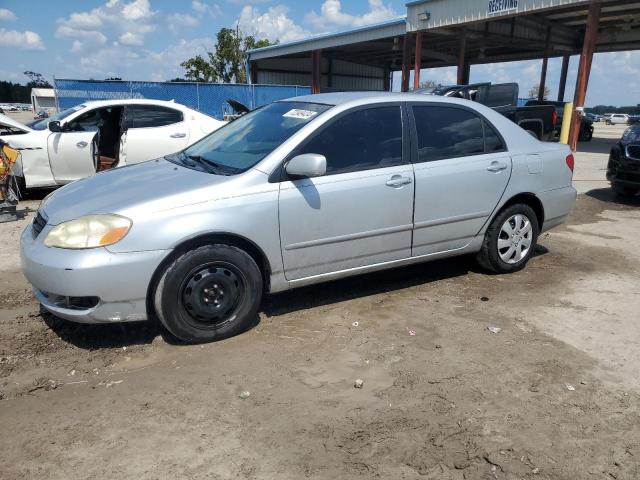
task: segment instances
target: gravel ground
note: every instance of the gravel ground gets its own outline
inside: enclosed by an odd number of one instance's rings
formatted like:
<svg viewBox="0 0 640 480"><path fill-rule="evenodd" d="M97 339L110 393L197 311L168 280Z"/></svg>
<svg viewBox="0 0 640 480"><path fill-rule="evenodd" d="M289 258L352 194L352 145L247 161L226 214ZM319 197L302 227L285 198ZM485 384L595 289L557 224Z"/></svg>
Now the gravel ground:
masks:
<svg viewBox="0 0 640 480"><path fill-rule="evenodd" d="M598 182L580 195L569 224L541 236L536 255L525 270L508 276L485 275L466 257L362 276L267 297L257 327L238 337L200 347L168 344L154 324L83 326L63 322L41 312L19 270L16 241L31 213L18 223L0 225L0 395L0 478L13 479L207 478L212 479L349 479L372 478L425 479L640 479L640 342L638 278L640 274L640 198L622 204L613 197L602 177L606 154L578 154L576 180ZM36 199L24 201L23 207L37 208ZM356 379L363 379L362 388L353 388Z"/></svg>

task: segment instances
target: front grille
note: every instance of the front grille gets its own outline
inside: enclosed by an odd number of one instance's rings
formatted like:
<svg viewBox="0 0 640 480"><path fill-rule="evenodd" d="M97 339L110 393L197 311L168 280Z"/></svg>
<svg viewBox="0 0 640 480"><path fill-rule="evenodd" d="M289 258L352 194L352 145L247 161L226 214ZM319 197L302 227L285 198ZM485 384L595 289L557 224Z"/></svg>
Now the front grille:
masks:
<svg viewBox="0 0 640 480"><path fill-rule="evenodd" d="M636 160L640 160L640 145L628 145L627 148L627 156L632 159Z"/></svg>
<svg viewBox="0 0 640 480"><path fill-rule="evenodd" d="M46 217L38 210L35 217L33 221L32 228L33 238L36 238L41 232L46 225L47 221Z"/></svg>

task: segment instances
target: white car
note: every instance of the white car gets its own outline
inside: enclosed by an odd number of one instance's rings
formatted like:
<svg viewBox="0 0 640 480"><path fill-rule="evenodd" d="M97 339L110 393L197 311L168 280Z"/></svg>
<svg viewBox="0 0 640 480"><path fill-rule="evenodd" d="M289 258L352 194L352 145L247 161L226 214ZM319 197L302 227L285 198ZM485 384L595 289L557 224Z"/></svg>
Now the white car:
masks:
<svg viewBox="0 0 640 480"><path fill-rule="evenodd" d="M625 125L629 123L629 115L625 114L611 114L605 121L605 123L609 125L618 124L625 124Z"/></svg>
<svg viewBox="0 0 640 480"><path fill-rule="evenodd" d="M174 102L151 100L109 100L86 102L39 121L24 125L4 115L0 115L0 138L21 152L22 159L14 167L14 173L24 188L59 186L94 174L98 171L145 161L180 151L226 123Z"/></svg>

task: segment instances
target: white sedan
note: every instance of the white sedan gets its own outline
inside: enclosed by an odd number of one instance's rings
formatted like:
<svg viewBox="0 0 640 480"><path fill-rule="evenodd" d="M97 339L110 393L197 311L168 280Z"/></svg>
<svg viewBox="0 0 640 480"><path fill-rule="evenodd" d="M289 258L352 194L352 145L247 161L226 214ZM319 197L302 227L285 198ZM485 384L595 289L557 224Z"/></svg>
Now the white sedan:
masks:
<svg viewBox="0 0 640 480"><path fill-rule="evenodd" d="M180 151L226 123L174 102L153 100L109 100L86 102L26 126L4 115L0 115L0 138L21 152L22 160L14 166L14 173L24 188L59 186L94 174L107 169L141 162Z"/></svg>

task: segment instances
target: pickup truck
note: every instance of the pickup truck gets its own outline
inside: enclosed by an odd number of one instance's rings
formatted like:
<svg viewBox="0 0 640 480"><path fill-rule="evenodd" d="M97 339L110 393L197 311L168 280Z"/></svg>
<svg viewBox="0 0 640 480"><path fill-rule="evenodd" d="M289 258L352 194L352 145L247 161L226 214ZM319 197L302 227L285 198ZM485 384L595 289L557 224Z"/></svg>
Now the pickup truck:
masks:
<svg viewBox="0 0 640 480"><path fill-rule="evenodd" d="M519 88L517 83L494 84L488 83L476 83L478 84L441 86L431 90L424 89L414 90L415 93L426 93L443 96L461 98L478 102L495 110L509 119L540 140L545 141L554 141L556 125L558 118L554 105L534 105L519 107L517 105Z"/></svg>
<svg viewBox="0 0 640 480"><path fill-rule="evenodd" d="M525 106L542 105L551 105L555 108L558 120L555 127L555 136L559 138L562 124L561 118L562 120L564 113L564 102L551 101L545 100L541 101L537 100L530 100L525 103ZM594 129L593 125L594 121L587 113L580 115L581 124L580 126L579 141L587 142L592 140Z"/></svg>

